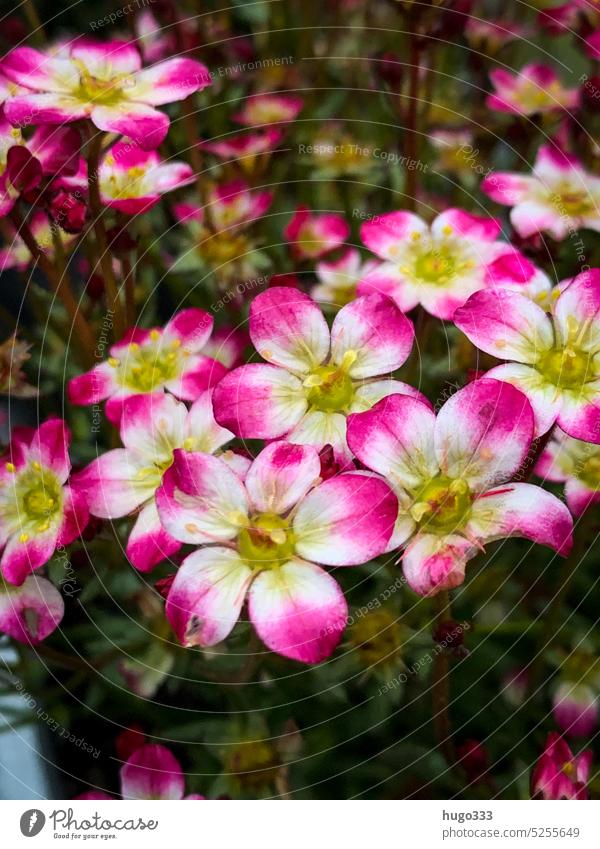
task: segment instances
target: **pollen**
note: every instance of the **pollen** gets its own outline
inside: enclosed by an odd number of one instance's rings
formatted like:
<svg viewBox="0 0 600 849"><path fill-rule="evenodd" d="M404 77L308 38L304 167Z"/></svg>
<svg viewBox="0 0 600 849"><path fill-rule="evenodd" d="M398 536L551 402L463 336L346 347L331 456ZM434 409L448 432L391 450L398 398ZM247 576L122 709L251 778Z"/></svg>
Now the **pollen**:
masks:
<svg viewBox="0 0 600 849"><path fill-rule="evenodd" d="M26 533L22 533L19 537L19 542L22 543L26 543L29 539L30 538L28 534Z"/></svg>
<svg viewBox="0 0 600 849"><path fill-rule="evenodd" d="M14 473L16 468L14 464L11 462L7 462L5 466L6 470L10 473Z"/></svg>
<svg viewBox="0 0 600 849"><path fill-rule="evenodd" d="M411 233L411 240L416 242L420 240L421 238L421 233L417 231L415 231Z"/></svg>
<svg viewBox="0 0 600 849"><path fill-rule="evenodd" d="M150 337L153 341L157 341L160 337L160 331L156 329L152 329L150 332Z"/></svg>
<svg viewBox="0 0 600 849"><path fill-rule="evenodd" d="M196 440L192 437L187 437L183 442L183 446L184 450L189 451L193 451L196 443Z"/></svg>
<svg viewBox="0 0 600 849"><path fill-rule="evenodd" d="M195 533L199 531L199 529L197 525L193 523L188 523L184 526L186 530L191 533Z"/></svg>
<svg viewBox="0 0 600 849"><path fill-rule="evenodd" d="M445 236L449 236L453 234L453 228L449 225L445 225L442 229L442 231Z"/></svg>
<svg viewBox="0 0 600 849"><path fill-rule="evenodd" d="M109 365L114 368L118 367L120 364L120 360L116 358L112 357L108 359L108 361Z"/></svg>
<svg viewBox="0 0 600 849"><path fill-rule="evenodd" d="M33 468L37 471L41 471L41 466L39 462L36 461L32 463Z"/></svg>

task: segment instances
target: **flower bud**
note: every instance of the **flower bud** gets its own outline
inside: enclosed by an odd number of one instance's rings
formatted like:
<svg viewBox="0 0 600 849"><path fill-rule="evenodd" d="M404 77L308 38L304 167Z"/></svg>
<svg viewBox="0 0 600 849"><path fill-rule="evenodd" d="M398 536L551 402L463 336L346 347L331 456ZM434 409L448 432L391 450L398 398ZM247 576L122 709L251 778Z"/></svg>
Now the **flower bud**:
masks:
<svg viewBox="0 0 600 849"><path fill-rule="evenodd" d="M87 208L85 203L78 194L72 193L64 189L59 189L53 196L50 201L49 210L50 217L67 233L74 234L81 232L85 224Z"/></svg>

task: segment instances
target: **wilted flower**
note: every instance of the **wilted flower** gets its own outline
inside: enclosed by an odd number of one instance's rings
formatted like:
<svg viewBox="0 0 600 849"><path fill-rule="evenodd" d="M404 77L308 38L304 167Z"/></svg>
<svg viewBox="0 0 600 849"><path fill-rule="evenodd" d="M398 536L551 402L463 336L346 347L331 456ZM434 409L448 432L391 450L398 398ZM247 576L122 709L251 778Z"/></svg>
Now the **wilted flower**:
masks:
<svg viewBox="0 0 600 849"><path fill-rule="evenodd" d="M7 119L16 126L25 126L32 123L53 125L89 117L98 129L128 136L146 150L156 148L168 132L169 117L153 107L181 100L211 84L210 74L203 64L188 58L172 58L143 70L139 52L133 44L120 41L99 42L86 38L74 39L59 55L43 53L30 47L17 47L1 61L0 69L5 76L30 91L7 98L4 108Z"/></svg>
<svg viewBox="0 0 600 849"><path fill-rule="evenodd" d="M572 521L569 511L555 496L531 484L510 482L526 458L533 436L533 414L527 398L513 387L495 380L481 379L456 392L442 407L437 416L423 401L403 395L393 395L382 400L369 411L350 416L348 423L348 444L363 465L385 477L398 497L399 509L395 530L387 550L404 545L402 560L404 575L414 591L422 595L430 595L460 585L464 580L466 562L483 549L485 542L512 536L523 537L548 546L566 556L572 546Z"/></svg>
<svg viewBox="0 0 600 849"><path fill-rule="evenodd" d="M59 419L48 419L35 432L19 432L15 434L0 466L0 546L3 550L0 568L6 581L16 585L22 585L29 573L42 566L50 559L57 548L67 545L80 535L88 520L88 509L84 498L67 483L71 467L68 450L70 435L64 422Z"/></svg>
<svg viewBox="0 0 600 849"><path fill-rule="evenodd" d="M597 691L587 684L563 680L553 692L552 703L553 716L558 726L567 736L580 737L590 736L597 726L600 709Z"/></svg>
<svg viewBox="0 0 600 849"><path fill-rule="evenodd" d="M592 750L587 750L574 757L568 745L558 733L552 731L547 738L544 751L533 771L531 782L531 792L534 797L541 796L547 800L574 799L587 799L588 795L586 787L590 773L593 755Z"/></svg>
<svg viewBox="0 0 600 849"><path fill-rule="evenodd" d="M495 357L512 361L491 369L486 376L512 383L528 396L535 414L537 436L545 434L555 422L572 437L600 444L600 372L598 318L600 307L600 268L580 273L561 293L554 303L552 318L540 307L519 293L496 289L476 293L455 313L454 322L473 344Z"/></svg>
<svg viewBox="0 0 600 849"><path fill-rule="evenodd" d="M62 620L64 613L64 604L61 594L51 582L42 577L30 575L20 586L16 587L6 582L0 577L0 633L6 634L22 643L35 645L43 640L55 630Z"/></svg>
<svg viewBox="0 0 600 849"><path fill-rule="evenodd" d="M331 443L338 461L347 462L351 458L346 442L346 417L349 413L367 409L390 392L405 392L423 397L410 386L385 376L402 365L409 355L413 339L412 325L391 300L379 295L361 297L342 308L336 317L330 332L320 308L304 293L291 288L273 287L255 297L250 308L249 330L254 346L268 364L248 364L236 369L223 379L215 390L214 403L216 420L242 438L284 439L294 443L312 444L319 448Z"/></svg>
<svg viewBox="0 0 600 849"><path fill-rule="evenodd" d="M187 646L212 646L226 639L238 619L247 595L249 616L263 642L273 651L302 662L316 663L329 656L337 645L346 623L347 605L338 583L316 563L334 566L355 566L381 554L389 541L397 509L396 498L384 481L361 473L345 473L319 484L320 462L318 452L310 446L275 442L261 452L246 474L245 484L221 459L206 454L178 452L156 496L161 521L170 534L182 542L204 546L187 557L177 573L167 598L166 614L181 643Z"/></svg>
<svg viewBox="0 0 600 849"><path fill-rule="evenodd" d="M262 132L256 133L246 133L242 135L228 136L217 141L204 142L202 147L227 162L232 162L241 167L243 171L250 173L254 171L258 162L262 163L268 160L268 154L279 144L284 134L281 129L271 128Z"/></svg>
<svg viewBox="0 0 600 849"><path fill-rule="evenodd" d="M118 423L123 400L132 395L151 393L166 389L180 399L192 401L221 379L227 370L222 364L204 354L203 350L212 333L213 319L209 314L198 308L189 308L176 313L163 328L143 329L137 326L128 331L124 338L111 347L109 359L96 366L90 371L71 379L67 387L70 403L86 406L99 403L107 398L106 413L111 422Z"/></svg>
<svg viewBox="0 0 600 849"><path fill-rule="evenodd" d="M449 321L458 306L462 305L470 295L486 285L487 268L496 259L506 253L514 253L512 246L496 240L500 232L500 224L496 219L479 217L459 209L449 209L437 216L430 227L422 218L412 213L400 211L382 215L361 224L361 237L366 246L384 261L366 276L358 287L359 295L377 291L392 298L405 313L420 303L430 314Z"/></svg>
<svg viewBox="0 0 600 849"><path fill-rule="evenodd" d="M28 398L38 396L37 388L28 384L25 375L22 371L22 366L30 357L29 353L30 345L19 340L14 335L0 344L0 393L19 398Z"/></svg>
<svg viewBox="0 0 600 849"><path fill-rule="evenodd" d="M579 159L560 150L556 146L543 145L536 155L532 177L510 172L496 172L489 175L482 182L480 189L496 202L511 207L510 220L520 237L527 237L539 232L548 232L555 240L562 240L575 230L584 228L600 231L600 177L587 173Z"/></svg>
<svg viewBox="0 0 600 849"><path fill-rule="evenodd" d="M537 63L531 63L523 67L520 72L513 74L504 69L495 69L489 73L495 92L486 99L487 106L498 111L524 115L530 115L549 112L559 109L572 110L580 105L580 93L578 88L568 89L564 87L555 71L549 66Z"/></svg>

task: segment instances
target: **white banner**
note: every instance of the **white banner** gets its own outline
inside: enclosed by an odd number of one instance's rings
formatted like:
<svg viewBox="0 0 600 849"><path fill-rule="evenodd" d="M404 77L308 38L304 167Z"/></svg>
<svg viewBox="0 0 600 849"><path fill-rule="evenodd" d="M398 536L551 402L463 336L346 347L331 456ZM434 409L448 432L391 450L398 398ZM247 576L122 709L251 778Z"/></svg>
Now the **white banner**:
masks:
<svg viewBox="0 0 600 849"><path fill-rule="evenodd" d="M308 849L325 849L336 846L346 849L365 849L383 842L390 847L404 847L412 840L421 848L485 846L512 847L570 847L574 849L598 849L598 803L590 801L554 802L334 801L261 802L224 800L167 802L87 801L0 801L0 822L3 848L28 846L32 849L73 843L127 847L161 847L221 845L228 849L238 846L248 849Z"/></svg>

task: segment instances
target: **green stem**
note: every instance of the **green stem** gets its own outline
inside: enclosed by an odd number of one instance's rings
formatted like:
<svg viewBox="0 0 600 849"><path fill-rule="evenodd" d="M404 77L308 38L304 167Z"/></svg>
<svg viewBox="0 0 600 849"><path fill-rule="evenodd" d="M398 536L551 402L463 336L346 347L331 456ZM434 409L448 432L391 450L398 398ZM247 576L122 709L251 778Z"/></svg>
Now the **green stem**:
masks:
<svg viewBox="0 0 600 849"><path fill-rule="evenodd" d="M112 264L112 257L108 249L107 235L102 217L103 209L100 196L99 175L99 164L102 141L102 133L95 133L90 140L88 158L88 181L90 208L98 249L100 254L99 258L107 293L107 307L115 312L115 335L120 339L125 333L125 317L122 303L119 294L119 290Z"/></svg>
<svg viewBox="0 0 600 849"><path fill-rule="evenodd" d="M437 646L434 658L432 681L432 700L433 722L436 742L448 765L456 764L456 753L452 733L452 729L449 711L450 685L449 656L442 646ZM442 591L435 598L436 607L435 628L451 617L451 604L448 591Z"/></svg>
<svg viewBox="0 0 600 849"><path fill-rule="evenodd" d="M406 119L406 134L405 153L408 159L416 163L419 157L418 106L420 60L421 56L419 37L414 33L409 35L410 45L408 105ZM405 205L407 209L414 212L417 207L418 169L415 167L406 171L405 190Z"/></svg>

